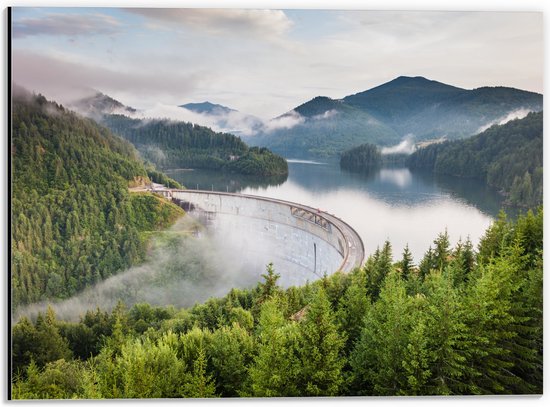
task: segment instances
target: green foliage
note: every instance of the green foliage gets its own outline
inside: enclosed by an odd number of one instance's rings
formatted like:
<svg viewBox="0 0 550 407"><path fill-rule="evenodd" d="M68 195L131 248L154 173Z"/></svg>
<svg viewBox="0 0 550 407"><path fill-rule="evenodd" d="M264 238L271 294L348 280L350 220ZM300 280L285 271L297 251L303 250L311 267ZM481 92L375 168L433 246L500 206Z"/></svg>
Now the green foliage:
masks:
<svg viewBox="0 0 550 407"><path fill-rule="evenodd" d="M386 241L382 249L377 248L373 255L369 256L365 265L367 280L367 291L372 299L377 299L382 285L385 278L393 269L393 264L391 244L389 241Z"/></svg>
<svg viewBox="0 0 550 407"><path fill-rule="evenodd" d="M340 167L352 171L368 171L381 165L382 157L378 147L372 144L367 143L353 148L342 153L340 159Z"/></svg>
<svg viewBox="0 0 550 407"><path fill-rule="evenodd" d="M300 366L298 354L299 338L300 333L297 324L284 319L279 301L274 298L262 304L257 330L257 345L256 356L249 370L250 385L248 390L241 394L258 397L286 397L299 395L297 379L299 374Z"/></svg>
<svg viewBox="0 0 550 407"><path fill-rule="evenodd" d="M237 159L226 164L223 169L232 172L248 175L254 175L271 176L284 175L288 174L288 165L285 159L273 153L266 148L252 147L243 155Z"/></svg>
<svg viewBox="0 0 550 407"><path fill-rule="evenodd" d="M172 179L163 173L156 170L152 167L147 167L147 174L151 181L155 183L162 184L169 188L180 189L184 189L184 187L178 182Z"/></svg>
<svg viewBox="0 0 550 407"><path fill-rule="evenodd" d="M476 136L464 140L430 145L413 153L409 159L408 165L414 168L426 168L437 173L451 175L466 178L478 178L499 189L507 195L507 203L514 206L533 208L542 204L543 182L542 158L543 128L543 112L529 114L526 118L514 120L499 126L495 125Z"/></svg>
<svg viewBox="0 0 550 407"><path fill-rule="evenodd" d="M337 273L307 285L284 290L277 286L278 275L271 265L256 287L247 290L233 289L224 298L214 298L188 309L137 304L128 311L120 304L110 313L99 310L89 311L77 322L58 322L51 310L33 322L23 317L12 329L14 373L12 387L14 398L113 398L228 397L247 396L262 397L387 395L541 394L543 373L542 254L543 212L522 214L514 223L501 217L488 229L476 252L468 240L451 247L446 232L439 234L417 269L405 251L402 260L394 265L389 242L371 256L364 267L347 274Z"/></svg>
<svg viewBox="0 0 550 407"><path fill-rule="evenodd" d="M341 354L346 339L339 331L335 322L330 303L322 286L308 307L305 319L299 326L299 338L298 357L300 367L297 380L299 394L303 396L337 396L343 383L341 371L345 361Z"/></svg>
<svg viewBox="0 0 550 407"><path fill-rule="evenodd" d="M19 371L32 360L38 368L44 367L47 363L55 361L59 359L72 359L72 354L67 339L61 336L58 324L53 309L49 307L45 315L39 314L35 324L33 325L26 319L24 319L13 327L12 336L13 367L15 372Z"/></svg>
<svg viewBox="0 0 550 407"><path fill-rule="evenodd" d="M165 120L147 120L133 119L123 115L104 115L101 122L114 132L132 143L138 150L143 157L161 168L201 168L228 171L248 175L255 175L272 176L288 174L288 166L284 159L265 148L250 148L238 137L225 133L217 133L208 128L190 123ZM157 175L152 172L153 178L160 179Z"/></svg>
<svg viewBox="0 0 550 407"><path fill-rule="evenodd" d="M144 253L144 242L140 237L142 232L165 227L183 212L177 207L153 197L133 196L128 191L128 186L147 182L147 172L131 145L90 120L84 119L43 97L29 95L13 97L13 124L11 141L13 197L11 211L12 227L11 243L12 255L12 306L53 298L65 298L140 261Z"/></svg>

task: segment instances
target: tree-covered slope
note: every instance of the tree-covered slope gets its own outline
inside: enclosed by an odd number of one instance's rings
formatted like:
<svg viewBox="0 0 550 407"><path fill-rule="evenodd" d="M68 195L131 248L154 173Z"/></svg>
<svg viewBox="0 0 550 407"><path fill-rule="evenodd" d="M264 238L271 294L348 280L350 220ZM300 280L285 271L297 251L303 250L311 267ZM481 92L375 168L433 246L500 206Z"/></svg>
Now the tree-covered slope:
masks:
<svg viewBox="0 0 550 407"><path fill-rule="evenodd" d="M444 136L450 139L459 138L476 134L480 128L498 122L513 112L538 111L542 110L542 95L512 88L500 87L486 87L470 90L455 87L421 77L399 77L392 81L361 93L345 97L342 101L370 113L402 135L410 133L418 139L438 138Z"/></svg>
<svg viewBox="0 0 550 407"><path fill-rule="evenodd" d="M338 273L301 287L279 288L278 274L269 266L262 282L248 290L232 289L224 298L214 298L186 309L137 304L127 311L121 304L112 311L90 310L77 322L58 321L51 309L34 322L24 318L13 326L13 398L120 398L356 396L543 394L543 262L543 212L530 212L513 223L500 218L486 231L476 251L469 240L452 246L446 233L437 236L432 247L416 265L407 248L399 258L393 257L391 243L387 242L370 256L364 266L348 274Z"/></svg>
<svg viewBox="0 0 550 407"><path fill-rule="evenodd" d="M297 107L292 111L275 119L274 123L287 121L291 122L290 129L286 126L266 131L256 136L248 138L247 141L256 145L264 145L276 152L287 157L330 157L335 156L348 149L367 142L379 145L390 145L399 142L400 136L394 131L368 113L339 101L324 97L316 97L310 101Z"/></svg>
<svg viewBox="0 0 550 407"><path fill-rule="evenodd" d="M266 149L252 151L240 138L231 134L215 132L209 128L185 122L155 119L135 119L122 115L104 115L101 122L109 128L132 143L145 159L162 168L198 168L226 170L249 175L275 175L288 174L288 167L285 160L275 155Z"/></svg>
<svg viewBox="0 0 550 407"><path fill-rule="evenodd" d="M149 182L148 173L162 178L160 173L144 166L131 145L89 119L85 119L46 99L18 89L13 96L11 146L12 170L12 199L11 214L12 224L11 247L12 300L14 306L48 298L64 298L141 260L144 254L143 232L167 226L183 213L180 208L155 196L130 194L127 188Z"/></svg>
<svg viewBox="0 0 550 407"><path fill-rule="evenodd" d="M508 202L513 205L528 207L533 207L542 204L543 182L543 116L542 112L528 114L525 118L511 121L503 125L496 125L477 135L468 139L431 145L417 151L409 157L409 166L413 168L424 168L438 173L467 178L478 178L499 189L508 195Z"/></svg>
<svg viewBox="0 0 550 407"><path fill-rule="evenodd" d="M412 116L430 107L443 101L457 96L465 92L465 90L421 77L409 77L401 76L391 81L366 91L345 97L343 101L347 104L369 112L381 120L394 123Z"/></svg>

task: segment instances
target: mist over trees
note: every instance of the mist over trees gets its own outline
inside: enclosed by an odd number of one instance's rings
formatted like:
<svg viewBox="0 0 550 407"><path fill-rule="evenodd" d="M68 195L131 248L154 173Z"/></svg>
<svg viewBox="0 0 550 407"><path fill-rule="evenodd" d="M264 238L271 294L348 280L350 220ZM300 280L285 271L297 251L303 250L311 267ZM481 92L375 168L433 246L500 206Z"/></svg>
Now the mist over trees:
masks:
<svg viewBox="0 0 550 407"><path fill-rule="evenodd" d="M368 258L364 266L348 274L337 273L301 287L280 288L277 283L279 273L269 265L261 283L251 290L231 289L225 297L214 298L190 308L156 307L142 302L127 310L121 303L111 312L88 310L77 323L57 320L51 309L33 321L23 317L12 329L14 377L12 387L14 398L117 398L341 396L346 395L386 395L542 394L542 254L543 212L522 214L516 221L508 221L504 214L488 229L475 250L468 240L451 247L446 232L439 234L418 265L414 264L407 248L395 261L389 241Z"/></svg>
<svg viewBox="0 0 550 407"><path fill-rule="evenodd" d="M248 175L270 176L288 174L288 166L284 159L265 148L250 148L238 137L231 134L215 132L209 128L190 123L156 119L152 120L133 119L123 115L104 115L101 121L116 134L120 135L135 145L145 159L164 169L171 168L196 168L220 170Z"/></svg>

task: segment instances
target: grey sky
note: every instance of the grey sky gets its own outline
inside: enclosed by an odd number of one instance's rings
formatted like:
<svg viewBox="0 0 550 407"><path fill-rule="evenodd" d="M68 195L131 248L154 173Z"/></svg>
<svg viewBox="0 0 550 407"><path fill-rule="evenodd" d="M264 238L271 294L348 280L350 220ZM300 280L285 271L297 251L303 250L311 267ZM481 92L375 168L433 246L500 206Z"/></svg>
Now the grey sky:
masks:
<svg viewBox="0 0 550 407"><path fill-rule="evenodd" d="M508 86L539 92L543 91L543 13L495 12L353 11L205 9L132 9L99 8L26 9L14 9L13 56L13 77L20 84L59 100L75 97L91 88L97 89L137 108L151 108L159 104L172 105L209 100L265 119L279 115L319 94L339 98L379 85L400 75L423 76L459 87Z"/></svg>

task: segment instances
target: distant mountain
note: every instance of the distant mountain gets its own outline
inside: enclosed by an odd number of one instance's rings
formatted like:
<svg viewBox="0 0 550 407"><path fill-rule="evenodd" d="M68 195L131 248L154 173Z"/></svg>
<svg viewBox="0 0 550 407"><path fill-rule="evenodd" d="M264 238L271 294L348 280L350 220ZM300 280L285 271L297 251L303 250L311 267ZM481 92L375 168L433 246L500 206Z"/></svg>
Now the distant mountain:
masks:
<svg viewBox="0 0 550 407"><path fill-rule="evenodd" d="M230 108L222 105L216 104L207 101L200 103L189 103L178 106L197 113L204 114L214 115L227 114L231 112L236 112L236 110Z"/></svg>
<svg viewBox="0 0 550 407"><path fill-rule="evenodd" d="M450 139L473 135L491 124L496 124L514 111L523 112L542 110L542 95L512 88L502 87L486 87L470 90L455 87L421 77L406 77L402 76L370 90L345 97L343 101L350 105L366 111L393 128L402 135L411 133L418 139L423 139L444 136Z"/></svg>
<svg viewBox="0 0 550 407"><path fill-rule="evenodd" d="M463 89L421 77L408 77L402 76L376 87L338 100L318 96L277 118L273 122L293 119L292 126L271 129L267 128L261 135L247 141L259 145L264 145L283 155L297 157L338 155L343 151L365 143L371 143L381 146L397 144L405 135L412 135L416 141L438 138L453 139L463 138L479 133L494 124L501 124L516 117L524 117L529 111L542 111L543 98L541 94L505 87L484 87L472 90Z"/></svg>
<svg viewBox="0 0 550 407"><path fill-rule="evenodd" d="M455 87L421 77L406 77L402 76L369 90L345 97L343 101L347 104L369 112L385 122L396 122L410 117L434 106L440 103L463 93L464 89Z"/></svg>
<svg viewBox="0 0 550 407"><path fill-rule="evenodd" d="M362 110L349 105L340 100L336 100L325 97L317 97L280 116L268 123L261 134L246 139L250 144L267 146L274 151L287 157L332 157L349 148L369 141L381 145L387 145L394 144L400 141L400 135L368 112Z"/></svg>
<svg viewBox="0 0 550 407"><path fill-rule="evenodd" d="M125 105L109 96L99 92L98 92L93 95L77 100L69 104L69 107L88 117L97 118L105 114L132 114L137 112L137 110L131 107Z"/></svg>

